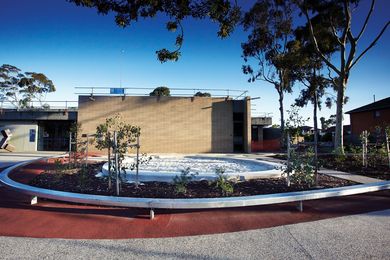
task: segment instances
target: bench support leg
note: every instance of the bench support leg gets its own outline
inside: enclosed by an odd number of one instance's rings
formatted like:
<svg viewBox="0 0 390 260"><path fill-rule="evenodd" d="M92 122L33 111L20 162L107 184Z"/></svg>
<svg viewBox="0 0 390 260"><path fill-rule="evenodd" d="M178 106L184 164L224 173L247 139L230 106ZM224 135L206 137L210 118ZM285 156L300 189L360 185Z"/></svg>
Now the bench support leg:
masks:
<svg viewBox="0 0 390 260"><path fill-rule="evenodd" d="M150 209L150 220L153 220L155 216L154 209Z"/></svg>
<svg viewBox="0 0 390 260"><path fill-rule="evenodd" d="M297 208L299 212L303 212L303 201L299 201L297 205Z"/></svg>
<svg viewBox="0 0 390 260"><path fill-rule="evenodd" d="M39 204L38 203L38 197L36 196L32 196L31 199L31 205Z"/></svg>

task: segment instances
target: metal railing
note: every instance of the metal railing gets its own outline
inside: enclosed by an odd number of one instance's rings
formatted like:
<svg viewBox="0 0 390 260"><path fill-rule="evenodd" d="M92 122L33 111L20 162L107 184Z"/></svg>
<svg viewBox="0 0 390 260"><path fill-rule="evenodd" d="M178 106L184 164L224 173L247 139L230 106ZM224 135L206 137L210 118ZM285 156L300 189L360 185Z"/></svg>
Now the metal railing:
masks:
<svg viewBox="0 0 390 260"><path fill-rule="evenodd" d="M78 107L78 101L66 101L68 100L62 101L30 101L27 107L19 107L12 102L10 101L5 100L0 102L0 108L3 109L7 109L28 110L48 110L59 109L76 110Z"/></svg>
<svg viewBox="0 0 390 260"><path fill-rule="evenodd" d="M78 90L75 94L80 95L94 95L98 96L101 95L124 96L149 96L149 93L153 91L156 88L132 87L94 87L83 86L74 88ZM245 98L248 92L247 90L227 89L222 89L200 88L169 88L171 92L170 96L188 97L192 97L198 92L205 92L209 93L213 97L229 97L234 99ZM113 93L110 91L115 89L118 90L123 90L123 93Z"/></svg>

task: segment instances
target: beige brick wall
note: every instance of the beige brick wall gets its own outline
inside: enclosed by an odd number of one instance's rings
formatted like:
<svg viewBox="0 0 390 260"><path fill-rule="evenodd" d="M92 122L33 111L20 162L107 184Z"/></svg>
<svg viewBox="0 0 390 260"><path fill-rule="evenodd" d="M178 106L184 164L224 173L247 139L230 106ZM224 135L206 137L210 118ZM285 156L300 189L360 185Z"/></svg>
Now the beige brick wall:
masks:
<svg viewBox="0 0 390 260"><path fill-rule="evenodd" d="M79 96L78 122L82 124L83 133L95 133L97 125L104 122L105 118L113 116L118 112L129 123L141 127L141 152L152 153L191 153L214 152L233 152L233 101L222 98L194 97L142 97L128 96L124 97L116 96L96 96L92 102L88 96Z"/></svg>

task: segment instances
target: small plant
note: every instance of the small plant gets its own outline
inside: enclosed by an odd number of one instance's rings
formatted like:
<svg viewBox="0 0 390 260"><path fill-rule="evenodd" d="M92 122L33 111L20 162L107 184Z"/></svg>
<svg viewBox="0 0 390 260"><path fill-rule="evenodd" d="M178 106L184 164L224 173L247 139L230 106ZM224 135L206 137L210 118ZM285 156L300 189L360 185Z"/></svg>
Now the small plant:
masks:
<svg viewBox="0 0 390 260"><path fill-rule="evenodd" d="M299 153L293 150L291 151L290 158L290 163L289 167L285 167L283 171L284 176L290 175L290 182L296 184L300 185L305 184L312 186L315 182L315 166L314 153L312 148L310 148L303 153Z"/></svg>
<svg viewBox="0 0 390 260"><path fill-rule="evenodd" d="M64 168L61 160L59 159L55 159L54 163L55 167L55 173L58 174L62 174L64 172Z"/></svg>
<svg viewBox="0 0 390 260"><path fill-rule="evenodd" d="M343 167L346 160L347 159L345 154L342 153L342 149L340 148L336 148L338 149L334 150L334 159L336 166L337 169L339 169Z"/></svg>
<svg viewBox="0 0 390 260"><path fill-rule="evenodd" d="M351 146L349 149L353 160L360 164L362 163L362 148L359 146Z"/></svg>
<svg viewBox="0 0 390 260"><path fill-rule="evenodd" d="M223 196L227 196L233 193L234 191L234 187L232 182L228 180L227 176L223 173L225 173L225 169L221 167L217 168L216 168L215 172L217 176L217 178L215 182L215 187L220 189Z"/></svg>
<svg viewBox="0 0 390 260"><path fill-rule="evenodd" d="M176 175L173 179L174 184L175 188L175 192L178 194L186 194L187 192L187 186L191 181L194 177L195 176L199 174L197 173L190 173L190 168L186 168L185 170L181 170L181 174L180 175Z"/></svg>
<svg viewBox="0 0 390 260"><path fill-rule="evenodd" d="M62 163L61 159L55 159L54 164L55 168L54 169L54 178L56 182L59 182L62 178L65 173L65 171L67 168L67 166L66 165Z"/></svg>
<svg viewBox="0 0 390 260"><path fill-rule="evenodd" d="M89 176L88 171L89 173L88 166L84 165L81 165L80 171L77 173L79 185L80 190L83 192L86 190L89 184Z"/></svg>

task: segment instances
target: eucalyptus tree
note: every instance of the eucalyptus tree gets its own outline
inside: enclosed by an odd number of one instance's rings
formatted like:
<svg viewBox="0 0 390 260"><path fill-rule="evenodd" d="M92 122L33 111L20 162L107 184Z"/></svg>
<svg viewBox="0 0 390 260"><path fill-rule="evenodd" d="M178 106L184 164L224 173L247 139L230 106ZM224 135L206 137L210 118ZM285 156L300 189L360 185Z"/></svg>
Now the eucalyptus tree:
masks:
<svg viewBox="0 0 390 260"><path fill-rule="evenodd" d="M332 73L332 79L337 91L337 98L335 144L335 149L344 155L343 140L343 108L346 89L351 72L354 67L371 48L375 46L386 30L390 22L389 20L380 28L376 35L367 46L363 47L361 52L358 52L358 48L359 42L365 32L370 19L372 17L376 0L371 0L370 7L360 28L355 32L352 31L353 12L358 6L361 0L297 0L298 5L305 17L310 31L310 37L316 53L329 68ZM315 18L321 22L321 30L325 29L330 32L339 47L335 53L339 55L339 59L332 59L321 51L319 44L322 40L314 24Z"/></svg>
<svg viewBox="0 0 390 260"><path fill-rule="evenodd" d="M295 40L289 43L295 45L296 58L295 60L296 64L293 68L297 78L305 87L301 91L299 97L295 100L295 104L300 107L307 106L310 102L313 106L314 143L315 180L316 186L318 183L318 112L321 108L321 98L328 93L325 92L327 88L332 86L332 80L323 74L326 69L326 65L315 51L315 48L310 39L310 34L308 26L299 26L294 30ZM322 39L319 45L319 47L323 53L329 57L333 53L337 50L338 46L329 32L321 26L321 20L314 19L313 23ZM329 108L331 100L328 95L326 103Z"/></svg>
<svg viewBox="0 0 390 260"><path fill-rule="evenodd" d="M24 108L29 107L32 101L37 100L42 104L43 99L47 93L54 92L55 90L55 86L53 82L42 73L28 72L22 73L20 69L12 65L4 64L0 67L0 94L3 100L9 101L13 105L18 108Z"/></svg>
<svg viewBox="0 0 390 260"><path fill-rule="evenodd" d="M137 21L141 18L153 18L160 14L165 15L168 19L166 25L166 29L171 32L176 32L175 48L171 50L164 48L156 52L158 60L162 62L171 61L177 61L181 55L181 50L184 39L184 28L182 23L185 18L191 17L197 19L202 19L209 18L220 26L217 34L219 37L224 38L230 35L239 21L240 20L241 10L236 1L220 0L136 0L66 0L77 5L96 9L99 14L105 15L111 12L115 14L115 21L118 26L122 27L126 27Z"/></svg>
<svg viewBox="0 0 390 260"><path fill-rule="evenodd" d="M292 93L292 86L295 81L292 66L294 66L294 59L292 59L292 51L288 44L294 39L293 26L293 6L291 1L265 0L259 0L253 6L244 16L242 22L245 31L249 31L248 40L241 44L245 63L242 68L244 74L250 75L249 82L253 82L259 80L264 81L272 85L278 93L279 99L279 105L282 135L285 129L284 108L284 93Z"/></svg>

